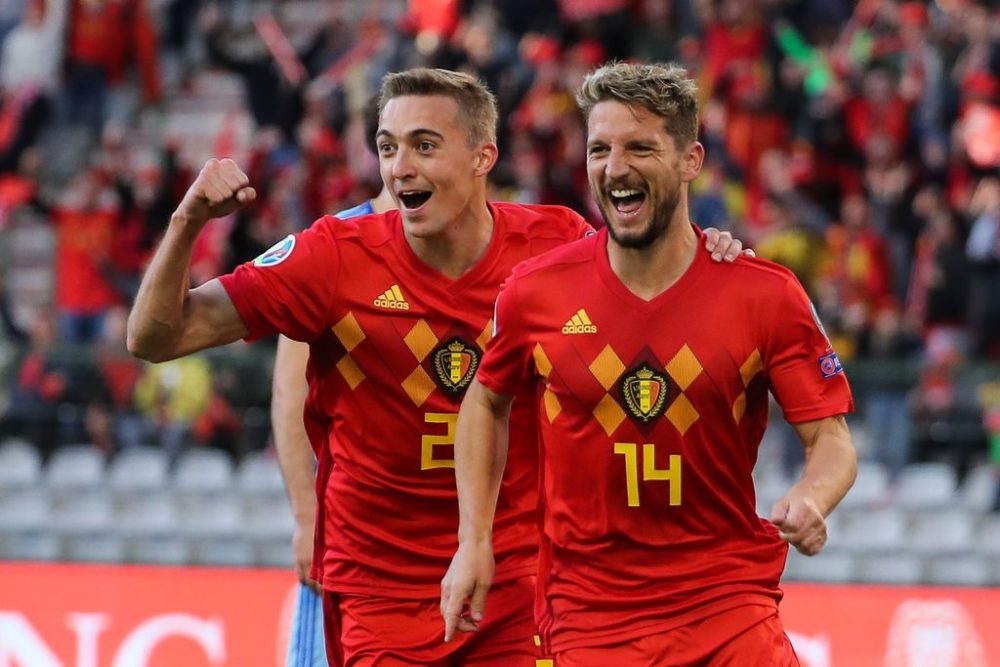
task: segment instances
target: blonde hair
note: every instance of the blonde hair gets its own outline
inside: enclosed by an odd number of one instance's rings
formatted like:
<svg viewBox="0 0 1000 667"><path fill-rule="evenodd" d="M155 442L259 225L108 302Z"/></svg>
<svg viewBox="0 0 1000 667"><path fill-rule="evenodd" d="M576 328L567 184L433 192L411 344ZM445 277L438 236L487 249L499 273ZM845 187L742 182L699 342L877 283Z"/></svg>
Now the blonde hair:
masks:
<svg viewBox="0 0 1000 667"><path fill-rule="evenodd" d="M402 96L425 96L440 95L450 97L457 103L460 117L467 127L470 146L484 142L495 142L498 112L496 98L483 82L470 74L443 69L415 68L401 72L388 74L382 78L378 107L380 117L390 99Z"/></svg>
<svg viewBox="0 0 1000 667"><path fill-rule="evenodd" d="M699 127L697 89L696 84L688 78L686 70L673 64L632 64L615 62L607 64L592 72L586 77L577 94L577 102L586 119L599 102L613 100L631 106L640 106L663 118L666 131L673 137L677 146L682 149L697 139Z"/></svg>

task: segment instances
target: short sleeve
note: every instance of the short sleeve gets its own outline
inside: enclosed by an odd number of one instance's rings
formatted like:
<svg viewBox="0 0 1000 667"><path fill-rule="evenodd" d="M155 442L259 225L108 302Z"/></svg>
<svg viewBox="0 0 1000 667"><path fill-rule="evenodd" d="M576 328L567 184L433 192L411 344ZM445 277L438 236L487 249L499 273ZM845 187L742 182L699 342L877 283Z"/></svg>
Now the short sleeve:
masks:
<svg viewBox="0 0 1000 667"><path fill-rule="evenodd" d="M843 414L853 411L853 399L843 368L824 331L815 310L800 283L791 275L785 283L783 290L764 313L767 340L765 361L770 385L777 401L782 407L786 420L792 423L804 422Z"/></svg>
<svg viewBox="0 0 1000 667"><path fill-rule="evenodd" d="M252 341L278 332L298 341L311 341L327 327L334 304L335 289L340 263L335 241L322 219L298 235L290 235L253 260L239 266L230 274L221 276L220 280L250 333L245 340Z"/></svg>
<svg viewBox="0 0 1000 667"><path fill-rule="evenodd" d="M477 379L490 390L498 394L513 395L520 393L532 380L533 367L529 340L522 320L519 315L521 307L517 298L517 282L513 276L506 281L495 303L493 336L488 344L477 374Z"/></svg>
<svg viewBox="0 0 1000 667"><path fill-rule="evenodd" d="M596 230L579 214L573 210L567 209L573 229L575 230L575 234L573 240L579 239L596 234Z"/></svg>

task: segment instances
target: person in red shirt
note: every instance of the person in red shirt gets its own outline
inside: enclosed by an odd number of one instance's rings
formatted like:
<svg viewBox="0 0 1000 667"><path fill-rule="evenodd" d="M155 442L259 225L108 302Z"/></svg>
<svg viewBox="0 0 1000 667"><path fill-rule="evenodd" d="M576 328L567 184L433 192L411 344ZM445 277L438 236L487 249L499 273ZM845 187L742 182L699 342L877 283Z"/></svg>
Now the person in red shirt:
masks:
<svg viewBox="0 0 1000 667"><path fill-rule="evenodd" d="M481 360L492 326L492 307L500 285L517 263L593 231L580 216L565 208L486 202L486 177L496 161L496 108L492 94L473 77L443 70L418 69L388 76L383 82L377 143L381 174L400 210L345 219L323 217L301 234L288 237L250 263L190 291L185 276L196 236L209 219L225 215L255 199L246 175L230 160L208 162L176 211L145 276L130 318L128 347L134 354L157 362L209 347L279 332L310 345L305 426L319 462L317 524L312 578L322 584L328 649L332 664L419 664L534 665L538 650L533 641L532 604L538 540L535 516L537 502L536 421L527 395L515 413L511 429L515 440L497 514L497 612L479 635L445 646L440 643L438 584L458 543L452 448L458 405Z"/></svg>
<svg viewBox="0 0 1000 667"><path fill-rule="evenodd" d="M843 370L800 284L789 270L761 259L740 259L732 264L712 264L697 248L703 237L688 220L687 188L700 171L705 151L697 140L697 90L682 68L612 63L588 75L577 98L588 120L587 162L590 185L608 225L600 233L524 262L508 279L496 304L493 336L460 410L455 449L460 515L459 548L441 587L446 641L491 622L492 604L483 609L493 570L494 501L508 446L506 423L514 396L532 395L539 419L543 528L538 606L543 649L553 652L558 667L613 665L799 664L778 618L779 582L789 543L808 556L821 551L826 539L825 519L853 483L857 463L844 415L854 407ZM806 446L806 464L800 480L773 507L768 520L757 516L752 473L767 418L769 389Z"/></svg>

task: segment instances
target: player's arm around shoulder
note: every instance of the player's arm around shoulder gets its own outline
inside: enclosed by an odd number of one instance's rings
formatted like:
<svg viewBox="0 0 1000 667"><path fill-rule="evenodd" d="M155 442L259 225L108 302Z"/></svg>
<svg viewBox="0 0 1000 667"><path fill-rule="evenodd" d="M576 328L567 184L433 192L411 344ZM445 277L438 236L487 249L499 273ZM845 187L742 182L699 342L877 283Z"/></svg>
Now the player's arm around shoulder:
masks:
<svg viewBox="0 0 1000 667"><path fill-rule="evenodd" d="M204 226L212 219L225 216L252 202L257 196L247 177L231 159L213 160L207 162L173 214L163 239L156 251L144 276L128 321L127 348L137 357L156 362L172 359L203 349L232 342L247 335L247 329L219 279L214 279L194 289L189 288L191 257L196 239Z"/></svg>
<svg viewBox="0 0 1000 667"><path fill-rule="evenodd" d="M857 471L856 453L844 415L792 424L805 448L806 462L800 480L772 507L771 520L778 528L782 537L804 555L815 555L823 548L827 539L826 518L840 502L854 483Z"/></svg>

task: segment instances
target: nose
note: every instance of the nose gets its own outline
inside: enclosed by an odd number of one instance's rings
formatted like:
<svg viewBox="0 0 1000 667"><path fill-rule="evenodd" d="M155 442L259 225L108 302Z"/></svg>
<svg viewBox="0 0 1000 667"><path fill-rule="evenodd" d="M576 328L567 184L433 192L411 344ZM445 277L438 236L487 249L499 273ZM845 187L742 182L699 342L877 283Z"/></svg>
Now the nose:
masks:
<svg viewBox="0 0 1000 667"><path fill-rule="evenodd" d="M607 179L612 180L625 177L629 171L629 167L626 152L613 146L608 152L604 168Z"/></svg>
<svg viewBox="0 0 1000 667"><path fill-rule="evenodd" d="M396 151L392 158L390 158L391 163L389 166L391 178L398 180L405 180L414 176L415 172L413 162L410 158L409 151L406 147L401 146Z"/></svg>

